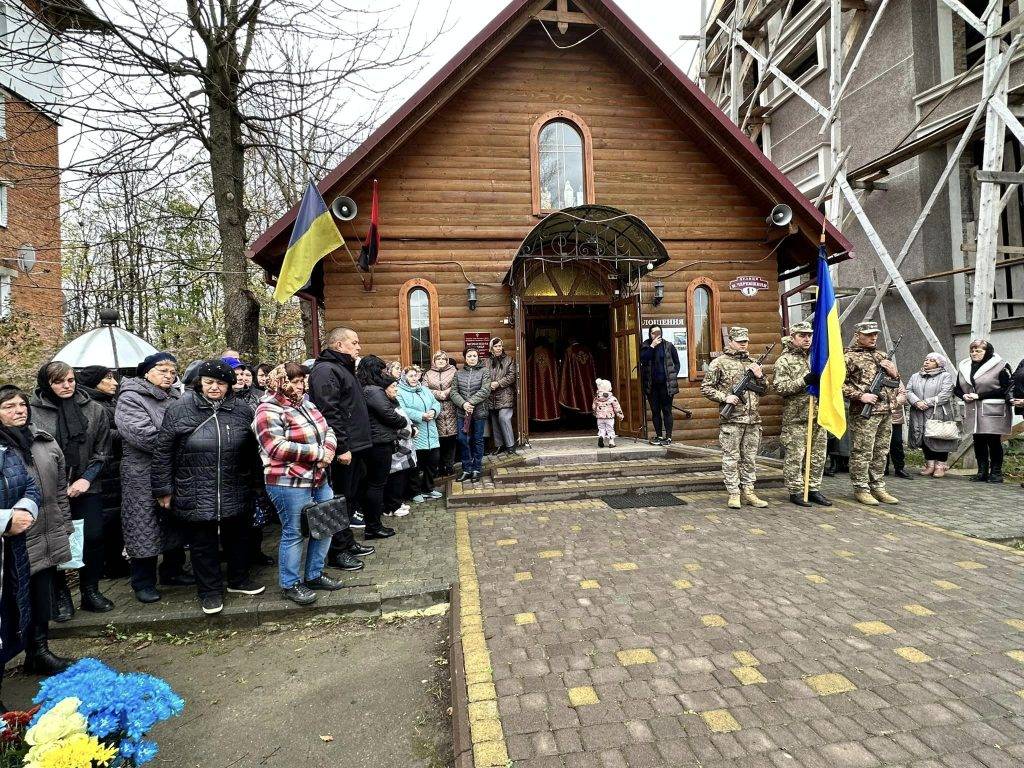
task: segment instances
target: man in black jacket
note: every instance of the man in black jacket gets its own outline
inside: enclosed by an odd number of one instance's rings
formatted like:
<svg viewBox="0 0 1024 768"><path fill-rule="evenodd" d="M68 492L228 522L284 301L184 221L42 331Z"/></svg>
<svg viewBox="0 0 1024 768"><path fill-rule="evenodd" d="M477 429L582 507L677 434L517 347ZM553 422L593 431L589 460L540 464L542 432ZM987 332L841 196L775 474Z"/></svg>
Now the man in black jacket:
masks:
<svg viewBox="0 0 1024 768"><path fill-rule="evenodd" d="M309 378L309 397L320 411L335 434L337 445L336 459L332 467L332 487L336 494L344 495L348 502L352 527L364 527L362 515L354 510L358 482L362 466L371 447L370 422L362 388L355 378L355 361L361 350L358 335L348 327L337 327L328 334L325 347L316 361ZM363 566L356 557L373 554L375 548L357 544L349 527L334 536L328 558L329 563L345 570L357 570Z"/></svg>
<svg viewBox="0 0 1024 768"><path fill-rule="evenodd" d="M649 328L649 338L643 342L640 355L640 371L642 388L651 408L653 422L656 434L649 442L653 445L668 445L672 444L673 425L672 402L674 396L680 391L677 376L680 366L678 353L674 344L665 341L661 326L654 325Z"/></svg>

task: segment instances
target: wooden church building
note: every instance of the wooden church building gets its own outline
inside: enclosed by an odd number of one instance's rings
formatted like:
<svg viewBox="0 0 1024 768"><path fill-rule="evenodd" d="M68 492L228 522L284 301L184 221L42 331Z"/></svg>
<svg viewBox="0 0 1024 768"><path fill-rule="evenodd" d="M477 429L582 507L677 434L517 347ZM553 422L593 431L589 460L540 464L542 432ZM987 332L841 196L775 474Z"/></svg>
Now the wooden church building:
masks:
<svg viewBox="0 0 1024 768"><path fill-rule="evenodd" d="M364 352L429 367L432 351L442 349L461 363L463 349L500 336L519 363L517 426L521 437L592 427L594 419L564 410L555 420L537 420L530 370L537 348L546 347L559 359L581 347L591 353L596 374L611 380L627 416L619 432L640 436L648 429L637 366L644 329L657 322L681 352L676 438L703 442L717 437L717 409L700 396L699 385L707 364L723 347L723 330L738 323L750 328L752 353L779 338L781 327L779 280L812 272L823 227L829 256L847 259L851 246L786 178L611 0L515 0L319 185L326 202L348 195L358 203L358 218L338 225L349 246L325 258L303 297L324 307L327 328L345 323L359 332ZM280 267L297 210L292 210L252 244L250 255L272 282ZM379 185L380 256L371 274L358 271L353 260L369 222L374 179ZM772 226L765 220L778 203L792 208L789 226ZM782 406L776 397L765 400L766 427L777 430Z"/></svg>

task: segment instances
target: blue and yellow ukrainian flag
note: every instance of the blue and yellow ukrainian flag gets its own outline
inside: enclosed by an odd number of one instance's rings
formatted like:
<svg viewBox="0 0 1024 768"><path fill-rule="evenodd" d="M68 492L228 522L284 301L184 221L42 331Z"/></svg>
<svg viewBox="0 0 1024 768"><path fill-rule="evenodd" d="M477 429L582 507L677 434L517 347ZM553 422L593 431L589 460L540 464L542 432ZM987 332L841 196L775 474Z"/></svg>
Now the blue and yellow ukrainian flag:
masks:
<svg viewBox="0 0 1024 768"><path fill-rule="evenodd" d="M845 434L847 427L842 389L846 375L845 361L837 303L826 258L825 248L823 244L819 247L817 280L818 288L813 320L813 338L810 353L810 370L819 377L818 385L808 385L809 394L818 398L818 410L817 423L834 436L841 437Z"/></svg>
<svg viewBox="0 0 1024 768"><path fill-rule="evenodd" d="M310 180L307 190L302 199L276 285L274 298L282 304L309 282L313 269L319 260L344 244L343 240L333 218L315 184Z"/></svg>

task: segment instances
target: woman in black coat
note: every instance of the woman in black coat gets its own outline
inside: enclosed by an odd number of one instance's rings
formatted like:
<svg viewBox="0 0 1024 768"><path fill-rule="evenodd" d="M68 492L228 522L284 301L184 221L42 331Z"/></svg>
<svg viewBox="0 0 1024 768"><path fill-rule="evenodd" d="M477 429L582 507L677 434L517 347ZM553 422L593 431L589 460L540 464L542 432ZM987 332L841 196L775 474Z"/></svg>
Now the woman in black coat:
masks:
<svg viewBox="0 0 1024 768"><path fill-rule="evenodd" d="M367 453L366 466L366 481L367 487L364 510L366 539L384 539L395 535L395 529L382 525L382 520L384 489L390 473L392 456L394 452L399 430L406 428L406 419L395 410L400 406L397 397L397 381L386 372L387 364L380 357L368 356L360 360L357 370L357 379L362 386L369 417L372 446Z"/></svg>
<svg viewBox="0 0 1024 768"><path fill-rule="evenodd" d="M167 409L155 447L152 466L153 493L161 507L170 511L179 522L189 543L198 596L204 613L211 615L222 611L224 582L220 567L220 545L224 549L227 560L227 591L250 595L261 594L265 588L249 579L248 541L253 495L261 474L256 440L251 428L254 416L252 409L233 395L230 388L235 380L234 372L221 360L207 360L197 368L193 388Z"/></svg>

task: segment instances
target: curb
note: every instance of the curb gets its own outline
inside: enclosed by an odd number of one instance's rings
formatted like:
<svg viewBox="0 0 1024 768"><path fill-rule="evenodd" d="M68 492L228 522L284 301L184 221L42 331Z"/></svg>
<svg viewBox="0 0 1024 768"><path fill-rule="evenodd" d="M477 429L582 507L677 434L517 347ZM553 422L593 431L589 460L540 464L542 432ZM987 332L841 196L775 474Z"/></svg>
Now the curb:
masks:
<svg viewBox="0 0 1024 768"><path fill-rule="evenodd" d="M460 628L461 624L461 605L460 586L457 581L452 587L451 592L449 616L450 647L449 668L451 672L452 740L455 768L474 768L473 751L468 714L468 692L467 688Z"/></svg>

